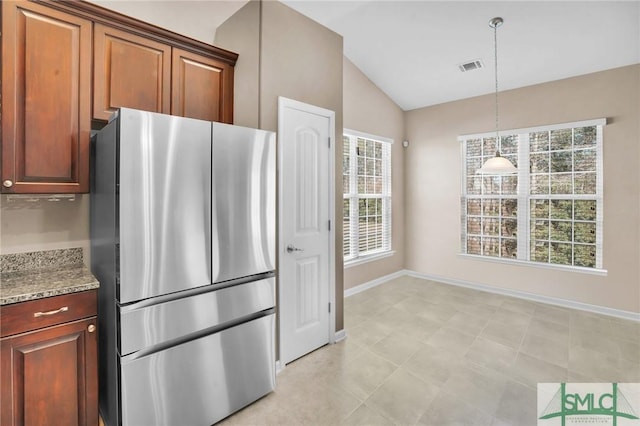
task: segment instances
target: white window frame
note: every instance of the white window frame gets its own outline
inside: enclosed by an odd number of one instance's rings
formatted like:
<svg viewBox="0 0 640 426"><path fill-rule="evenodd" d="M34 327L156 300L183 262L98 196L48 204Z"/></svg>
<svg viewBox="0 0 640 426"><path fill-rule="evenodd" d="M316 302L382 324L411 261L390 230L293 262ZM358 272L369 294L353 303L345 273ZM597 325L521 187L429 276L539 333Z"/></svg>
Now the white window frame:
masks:
<svg viewBox="0 0 640 426"><path fill-rule="evenodd" d="M495 137L495 132L463 135L457 137L461 147L461 251L460 256L481 260L503 263L538 267L543 268L568 270L598 275L606 275L607 271L603 267L603 128L606 124L606 119L590 120L500 131L500 135L518 135L518 151L517 222L517 255L515 259L477 254L467 254L467 181L466 140ZM529 133L585 127L596 126L597 130L596 141L596 194L583 195L579 194L562 195L546 194L542 195L530 193L529 146ZM572 200L588 199L596 201L596 259L594 267L579 266L539 262L531 259L531 237L530 202L534 199L540 199L551 200L555 199ZM572 171L572 179L575 179L575 171ZM500 198L499 194L490 198ZM506 198L514 198L507 195Z"/></svg>
<svg viewBox="0 0 640 426"><path fill-rule="evenodd" d="M350 200L350 225L351 232L342 236L350 241L350 255L344 254L344 267L353 266L393 255L392 244L392 213L391 150L393 139L382 137L344 128L342 135L350 140L349 146L350 150L349 155L351 160L349 166L349 193L343 193L343 200ZM357 170L356 151L358 138L371 140L382 144L382 194L378 195L370 194L359 194L357 186ZM379 249L360 252L359 247L358 223L359 219L358 200L362 198L378 198L382 199L383 236L382 234L383 247Z"/></svg>

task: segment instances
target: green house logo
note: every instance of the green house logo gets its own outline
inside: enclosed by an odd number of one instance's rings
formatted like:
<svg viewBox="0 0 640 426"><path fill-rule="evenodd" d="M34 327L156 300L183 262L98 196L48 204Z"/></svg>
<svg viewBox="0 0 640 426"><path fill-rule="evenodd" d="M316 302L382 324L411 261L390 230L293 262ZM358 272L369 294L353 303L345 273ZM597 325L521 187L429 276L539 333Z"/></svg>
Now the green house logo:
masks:
<svg viewBox="0 0 640 426"><path fill-rule="evenodd" d="M594 424L611 424L615 426L626 424L640 424L640 419L637 415L632 405L623 393L617 383L585 383L581 384L575 383L560 383L557 389L540 414L538 425L557 424L559 419L561 426L569 425ZM545 389L548 398L550 386L559 384L538 384L538 390L539 406L540 408L541 390L543 385L547 385ZM634 392L633 399L637 409L637 399L640 395ZM556 422L543 422L554 418Z"/></svg>

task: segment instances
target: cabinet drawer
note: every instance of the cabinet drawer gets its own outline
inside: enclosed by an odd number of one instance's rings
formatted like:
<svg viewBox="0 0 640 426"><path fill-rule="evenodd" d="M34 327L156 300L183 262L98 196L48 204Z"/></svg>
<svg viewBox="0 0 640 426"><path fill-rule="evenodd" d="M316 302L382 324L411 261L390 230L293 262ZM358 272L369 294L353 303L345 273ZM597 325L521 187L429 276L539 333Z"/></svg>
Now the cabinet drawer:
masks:
<svg viewBox="0 0 640 426"><path fill-rule="evenodd" d="M0 327L0 336L3 337L37 329L97 315L97 290L92 290L69 294L7 305L0 306L0 315L2 319Z"/></svg>

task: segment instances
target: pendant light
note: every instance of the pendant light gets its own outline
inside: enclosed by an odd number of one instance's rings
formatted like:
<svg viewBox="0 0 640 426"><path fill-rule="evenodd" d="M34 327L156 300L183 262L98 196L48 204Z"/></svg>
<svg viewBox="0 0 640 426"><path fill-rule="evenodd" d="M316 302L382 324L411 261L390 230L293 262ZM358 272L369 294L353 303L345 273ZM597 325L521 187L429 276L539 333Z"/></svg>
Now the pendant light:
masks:
<svg viewBox="0 0 640 426"><path fill-rule="evenodd" d="M495 17L489 21L489 25L494 31L494 58L495 80L495 119L496 141L496 152L495 156L486 161L481 168L477 170L477 173L484 174L511 174L517 172L517 168L507 159L501 156L500 150L501 146L501 142L499 134L498 94L498 61L497 56L498 52L497 43L497 28L502 25L503 21L502 17Z"/></svg>

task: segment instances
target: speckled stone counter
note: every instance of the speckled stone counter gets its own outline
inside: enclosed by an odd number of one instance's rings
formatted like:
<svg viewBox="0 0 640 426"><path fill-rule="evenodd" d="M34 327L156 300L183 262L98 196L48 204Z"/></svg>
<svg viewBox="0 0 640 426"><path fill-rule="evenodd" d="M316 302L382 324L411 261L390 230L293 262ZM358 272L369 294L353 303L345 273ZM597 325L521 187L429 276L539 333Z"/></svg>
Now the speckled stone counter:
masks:
<svg viewBox="0 0 640 426"><path fill-rule="evenodd" d="M25 301L99 288L99 283L82 262L82 248L65 249L4 255L0 256L0 305L5 305Z"/></svg>

